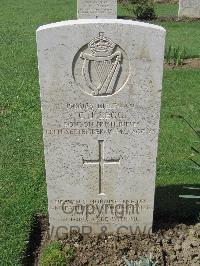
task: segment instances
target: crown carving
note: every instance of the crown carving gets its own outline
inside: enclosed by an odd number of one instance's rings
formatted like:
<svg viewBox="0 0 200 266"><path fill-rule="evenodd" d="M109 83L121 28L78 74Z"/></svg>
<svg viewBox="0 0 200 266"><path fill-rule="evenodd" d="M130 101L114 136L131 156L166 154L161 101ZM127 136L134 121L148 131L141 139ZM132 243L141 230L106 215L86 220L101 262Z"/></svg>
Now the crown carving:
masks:
<svg viewBox="0 0 200 266"><path fill-rule="evenodd" d="M95 56L102 56L102 57L111 55L116 45L113 41L106 37L105 37L103 32L101 32L100 34L99 32L99 37L94 38L88 45L90 49Z"/></svg>

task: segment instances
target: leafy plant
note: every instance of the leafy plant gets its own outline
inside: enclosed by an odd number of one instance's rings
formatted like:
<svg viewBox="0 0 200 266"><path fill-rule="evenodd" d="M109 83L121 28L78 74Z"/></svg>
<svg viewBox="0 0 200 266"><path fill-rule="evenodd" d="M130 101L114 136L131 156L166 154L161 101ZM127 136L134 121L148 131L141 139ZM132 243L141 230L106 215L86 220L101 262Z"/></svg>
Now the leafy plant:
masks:
<svg viewBox="0 0 200 266"><path fill-rule="evenodd" d="M139 0L141 1L136 1L138 2L134 5L133 12L135 15L137 19L146 20L151 20L156 18L155 9L154 10L154 5L153 1L149 0ZM135 1L134 2L135 4Z"/></svg>
<svg viewBox="0 0 200 266"><path fill-rule="evenodd" d="M142 1L138 0L127 0L132 4L137 4ZM143 0L143 2L144 2L144 1Z"/></svg>
<svg viewBox="0 0 200 266"><path fill-rule="evenodd" d="M169 45L169 47L165 49L165 58L167 63L169 64L173 64L177 66L180 65L182 65L185 59L188 57L186 48L176 47L171 46L173 45Z"/></svg>
<svg viewBox="0 0 200 266"><path fill-rule="evenodd" d="M179 115L178 117L182 119L182 120L188 124L188 125L193 131L197 137L198 139L199 140L195 141L195 145L198 144L198 147L194 146L196 147L192 146L191 149L194 153L195 151L195 153L200 159L200 130L195 129L189 122L188 120L183 117L184 116ZM191 160L195 165L195 169L200 170L200 161L199 163L196 159L190 158L190 162Z"/></svg>
<svg viewBox="0 0 200 266"><path fill-rule="evenodd" d="M172 55L172 47L170 44L168 48L165 48L165 58L167 63L170 64Z"/></svg>
<svg viewBox="0 0 200 266"><path fill-rule="evenodd" d="M141 258L137 261L135 261L131 260L130 263L128 259L126 259L126 257L123 257L124 260L127 265L128 266L153 266L157 265L157 262L153 262L152 258L152 254L151 253L149 257L139 257Z"/></svg>
<svg viewBox="0 0 200 266"><path fill-rule="evenodd" d="M200 196L196 195L179 195L180 198L193 199L200 199ZM199 191L198 190L200 191L200 188L190 187L183 187L190 190L192 191L193 190Z"/></svg>
<svg viewBox="0 0 200 266"><path fill-rule="evenodd" d="M49 266L56 265L69 266L72 259L73 259L74 255L74 251L71 247L66 245L66 247L63 243L59 242L50 242L44 249L42 252L39 263L40 266Z"/></svg>
<svg viewBox="0 0 200 266"><path fill-rule="evenodd" d="M195 142L195 145L199 144L198 145L198 147L194 146L191 147L191 149L194 153L194 154L198 156L199 160L200 158L200 131L195 129L183 116L177 116L180 118L188 124L190 128L194 131L195 135L197 136L199 140ZM190 160L194 165L194 167L193 168L200 171L200 161L199 163L198 159L190 158ZM193 199L200 199L200 195L179 195L180 198ZM200 191L200 188L194 187L183 187L191 191ZM198 201L197 203L199 203Z"/></svg>

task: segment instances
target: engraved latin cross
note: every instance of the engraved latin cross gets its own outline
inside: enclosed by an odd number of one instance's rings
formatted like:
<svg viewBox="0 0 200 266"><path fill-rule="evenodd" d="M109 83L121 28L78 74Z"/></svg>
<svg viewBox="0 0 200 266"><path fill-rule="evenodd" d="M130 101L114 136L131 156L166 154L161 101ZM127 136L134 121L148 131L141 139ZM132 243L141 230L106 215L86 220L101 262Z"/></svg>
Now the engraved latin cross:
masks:
<svg viewBox="0 0 200 266"><path fill-rule="evenodd" d="M89 165L93 164L98 165L99 169L99 195L105 195L102 188L102 181L104 178L104 165L114 165L112 164L120 165L120 159L116 159L105 160L104 157L104 141L102 140L98 140L99 152L99 156L98 160L84 160L83 158L83 165Z"/></svg>

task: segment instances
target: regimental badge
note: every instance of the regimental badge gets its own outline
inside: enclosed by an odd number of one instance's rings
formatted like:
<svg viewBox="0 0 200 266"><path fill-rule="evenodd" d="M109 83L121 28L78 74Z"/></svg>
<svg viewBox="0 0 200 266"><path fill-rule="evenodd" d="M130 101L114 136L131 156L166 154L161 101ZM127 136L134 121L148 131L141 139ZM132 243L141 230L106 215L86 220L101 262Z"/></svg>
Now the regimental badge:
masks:
<svg viewBox="0 0 200 266"><path fill-rule="evenodd" d="M93 95L97 96L100 95L111 95L114 93L114 89L118 74L120 70L120 63L122 59L122 54L119 50L113 53L113 51L116 45L113 41L103 35L105 34L100 32L99 37L93 39L88 45L91 51L91 54L81 53L80 57L84 60L82 71L82 75L83 75L87 85L93 92ZM90 70L93 64L94 66L99 80L99 84L100 85L96 86L92 83Z"/></svg>
<svg viewBox="0 0 200 266"><path fill-rule="evenodd" d="M100 32L98 37L94 37L91 41L80 49L76 55L73 62L73 75L76 82L82 89L85 92L93 96L110 96L114 94L120 90L126 82L128 78L129 72L129 62L127 56L125 52L120 46L115 43L109 38L105 36L104 32Z"/></svg>

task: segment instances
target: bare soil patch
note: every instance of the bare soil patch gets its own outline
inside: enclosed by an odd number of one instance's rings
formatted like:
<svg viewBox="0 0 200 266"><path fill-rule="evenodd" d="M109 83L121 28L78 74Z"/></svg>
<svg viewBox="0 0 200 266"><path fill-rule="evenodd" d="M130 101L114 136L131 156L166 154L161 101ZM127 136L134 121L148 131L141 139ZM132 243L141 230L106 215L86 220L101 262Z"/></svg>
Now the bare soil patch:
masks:
<svg viewBox="0 0 200 266"><path fill-rule="evenodd" d="M146 235L129 236L125 235L93 236L84 241L80 235L66 241L66 243L76 248L76 255L75 259L71 264L71 266L96 265L105 265L110 266L125 265L123 258L124 255L130 260L137 260L141 256L152 254L155 261L159 261L159 265L185 265L200 266L200 225L192 226L187 226L182 224L175 227L174 229L170 229L166 231L161 230L151 235L146 236Z"/></svg>
<svg viewBox="0 0 200 266"><path fill-rule="evenodd" d="M118 234L104 235L93 235L86 238L79 234L72 235L67 239L63 241L65 244L75 248L76 255L73 261L70 265L73 266L94 266L98 265L115 266L121 266L126 265L123 258L124 256L130 260L138 260L140 256L146 256L152 254L154 261L158 261L158 265L171 266L183 265L186 266L200 266L200 224L192 225L178 224L180 225L170 225L170 229L168 224L162 224L162 229L157 229L152 235L122 235ZM37 248L29 257L33 256L33 264L27 261L22 264L25 265L38 265L40 253L43 247L49 243L47 230L48 224L48 219L43 217L40 221L40 228L44 228L41 231L40 244Z"/></svg>
<svg viewBox="0 0 200 266"><path fill-rule="evenodd" d="M169 64L165 63L164 67L167 69L178 69L176 68L185 69L189 69L187 68L192 69L190 68L195 69L200 69L200 58L195 58L191 59L185 59L183 64L178 66L177 66L173 64Z"/></svg>

